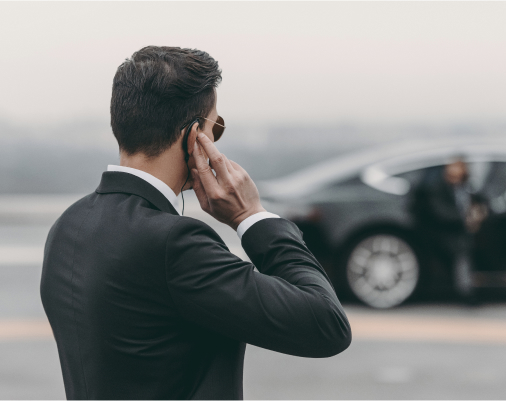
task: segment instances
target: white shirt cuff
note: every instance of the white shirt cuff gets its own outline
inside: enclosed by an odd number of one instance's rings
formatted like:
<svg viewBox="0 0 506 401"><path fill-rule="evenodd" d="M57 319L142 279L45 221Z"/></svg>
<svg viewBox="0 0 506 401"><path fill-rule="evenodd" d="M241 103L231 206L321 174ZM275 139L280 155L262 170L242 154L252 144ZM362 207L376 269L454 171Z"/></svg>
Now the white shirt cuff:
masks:
<svg viewBox="0 0 506 401"><path fill-rule="evenodd" d="M240 240L242 237L247 230L258 221L268 218L279 218L281 217L277 215L272 213L266 212L259 212L257 213L252 215L247 218L240 223L237 228L237 234Z"/></svg>

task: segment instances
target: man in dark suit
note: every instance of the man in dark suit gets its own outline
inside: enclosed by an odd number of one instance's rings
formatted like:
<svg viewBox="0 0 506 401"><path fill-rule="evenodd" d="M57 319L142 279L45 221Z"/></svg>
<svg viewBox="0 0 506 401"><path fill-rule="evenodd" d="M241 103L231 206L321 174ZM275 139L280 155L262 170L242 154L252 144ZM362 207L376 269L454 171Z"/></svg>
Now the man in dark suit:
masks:
<svg viewBox="0 0 506 401"><path fill-rule="evenodd" d="M413 192L412 205L414 214L418 228L426 244L426 250L434 249L444 258L449 259L449 263L452 267L453 283L458 294L466 301L474 301L472 274L472 264L473 234L477 231L486 215L483 211L483 200L481 196L470 189L469 174L467 165L461 156L446 165L427 168L419 184Z"/></svg>
<svg viewBox="0 0 506 401"><path fill-rule="evenodd" d="M120 147L120 166L109 166L95 192L83 198L67 209L50 230L46 244L41 284L42 301L57 343L67 397L71 399L241 399L245 342L275 351L305 357L329 357L344 351L352 341L349 323L324 270L305 245L300 231L293 223L265 211L261 205L256 187L244 169L219 152L213 142L223 134L224 124L216 109L216 87L222 78L217 62L204 52L187 49L149 46L137 52L119 67L114 79L111 106L111 125ZM231 253L217 233L205 223L179 214L176 194L194 188L202 209L237 232L252 263L246 262Z"/></svg>

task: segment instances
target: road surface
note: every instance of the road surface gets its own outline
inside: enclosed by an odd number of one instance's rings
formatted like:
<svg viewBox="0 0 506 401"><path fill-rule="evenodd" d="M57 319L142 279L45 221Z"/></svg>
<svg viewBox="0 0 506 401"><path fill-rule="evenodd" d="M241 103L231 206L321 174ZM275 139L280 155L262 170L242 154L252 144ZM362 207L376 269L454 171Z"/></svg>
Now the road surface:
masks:
<svg viewBox="0 0 506 401"><path fill-rule="evenodd" d="M354 338L350 348L338 356L324 359L309 359L289 356L251 346L247 347L244 377L245 398L250 399L490 399L504 398L506 393L506 303L495 302L472 307L455 304L414 304L387 311L374 311L358 305L344 305L350 319ZM61 399L65 397L57 351L39 299L39 285L43 244L55 212L55 207L45 210L41 202L37 202L42 211L27 218L18 202L0 199L0 399ZM232 251L241 257L246 258L235 232L202 213L193 199L187 201L187 214L210 223L227 243Z"/></svg>

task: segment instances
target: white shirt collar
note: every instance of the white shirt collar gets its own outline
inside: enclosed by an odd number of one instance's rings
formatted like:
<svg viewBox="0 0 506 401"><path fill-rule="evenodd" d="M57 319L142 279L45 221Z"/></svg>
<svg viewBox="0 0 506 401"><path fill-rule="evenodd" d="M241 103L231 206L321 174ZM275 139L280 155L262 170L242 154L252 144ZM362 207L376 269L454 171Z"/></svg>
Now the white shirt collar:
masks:
<svg viewBox="0 0 506 401"><path fill-rule="evenodd" d="M108 165L107 170L108 171L125 172L136 176L148 182L162 193L169 201L179 214L181 214L179 207L179 201L176 195L172 189L165 183L159 179L148 173L144 171L133 168L115 165Z"/></svg>

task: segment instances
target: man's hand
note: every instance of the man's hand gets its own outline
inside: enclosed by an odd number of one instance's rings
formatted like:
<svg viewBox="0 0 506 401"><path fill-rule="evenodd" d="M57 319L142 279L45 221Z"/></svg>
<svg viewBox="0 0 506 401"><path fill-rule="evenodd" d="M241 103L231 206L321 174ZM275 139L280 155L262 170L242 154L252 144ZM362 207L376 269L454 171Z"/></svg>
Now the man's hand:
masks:
<svg viewBox="0 0 506 401"><path fill-rule="evenodd" d="M230 226L235 230L244 219L256 213L265 211L260 202L259 194L256 186L246 171L238 164L228 159L224 154L220 153L211 140L201 132L198 136L198 141L205 151L209 158L211 166L207 163L207 159L199 145L195 142L193 154L197 169L192 169L193 187L202 209L219 221ZM212 172L211 165L215 172L216 176Z"/></svg>
<svg viewBox="0 0 506 401"><path fill-rule="evenodd" d="M480 229L483 222L488 216L488 210L486 205L479 203L475 203L470 206L467 212L465 222L468 233L477 233Z"/></svg>

